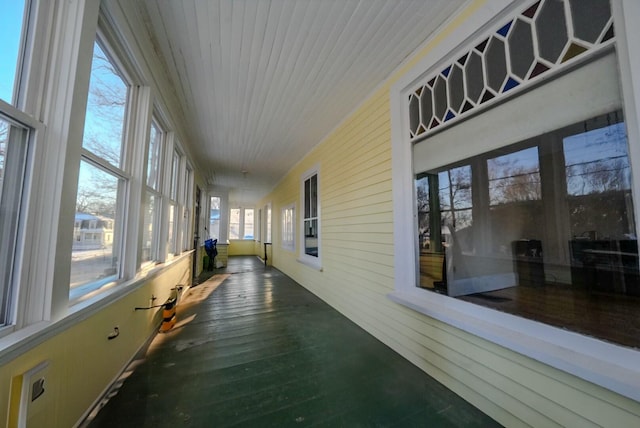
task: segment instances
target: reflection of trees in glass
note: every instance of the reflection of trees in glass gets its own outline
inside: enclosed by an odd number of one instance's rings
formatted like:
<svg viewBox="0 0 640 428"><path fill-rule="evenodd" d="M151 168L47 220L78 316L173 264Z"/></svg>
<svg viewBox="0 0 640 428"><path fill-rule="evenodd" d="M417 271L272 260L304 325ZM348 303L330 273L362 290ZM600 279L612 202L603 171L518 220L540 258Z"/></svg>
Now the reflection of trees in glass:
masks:
<svg viewBox="0 0 640 428"><path fill-rule="evenodd" d="M429 175L425 175L421 177L420 176L415 180L416 186L416 198L417 202L418 222L419 222L418 226L420 230L425 230L428 226L428 218L426 217L429 213Z"/></svg>
<svg viewBox="0 0 640 428"><path fill-rule="evenodd" d="M615 158L603 159L585 163L570 165L566 166L567 174L567 181L568 193L571 195L582 195L612 191L626 190L630 188L629 175L629 165L627 156L622 156Z"/></svg>
<svg viewBox="0 0 640 428"><path fill-rule="evenodd" d="M457 229L463 228L469 226L471 222L471 209L472 205L471 182L471 167L467 165L461 167L453 168L438 174L439 188L439 199L442 222L443 225L451 226Z"/></svg>
<svg viewBox="0 0 640 428"><path fill-rule="evenodd" d="M634 233L633 208L631 201L630 169L625 126L623 122L569 136L563 139L563 147L566 169L567 196L572 236L596 236L600 239L622 239L630 236Z"/></svg>
<svg viewBox="0 0 640 428"><path fill-rule="evenodd" d="M83 141L83 147L91 151L116 166L120 166L123 129L128 88L117 70L96 41L94 48L91 76L85 123L85 129Z"/></svg>
<svg viewBox="0 0 640 428"><path fill-rule="evenodd" d="M521 201L531 201L541 199L541 190L538 155L538 151L536 147L532 147L527 149L486 160L487 164L489 180L489 190L490 204L495 205Z"/></svg>
<svg viewBox="0 0 640 428"><path fill-rule="evenodd" d="M628 157L626 133L624 123L618 123L604 127L588 131L563 138L563 148L566 166L567 184L567 191L569 195L584 195L594 193L601 193L616 190L623 190L630 189L630 170Z"/></svg>
<svg viewBox="0 0 640 428"><path fill-rule="evenodd" d="M434 251L442 251L441 243L447 239L445 235L453 231L458 232L471 226L472 220L471 165L466 165L435 173L427 173L419 175L415 182L420 247Z"/></svg>

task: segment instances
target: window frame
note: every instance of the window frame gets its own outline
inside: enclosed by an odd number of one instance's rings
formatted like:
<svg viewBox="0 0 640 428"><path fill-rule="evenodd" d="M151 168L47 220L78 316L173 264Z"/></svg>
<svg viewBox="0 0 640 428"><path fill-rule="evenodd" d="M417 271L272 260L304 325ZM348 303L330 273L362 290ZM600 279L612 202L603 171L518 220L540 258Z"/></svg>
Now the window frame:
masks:
<svg viewBox="0 0 640 428"><path fill-rule="evenodd" d="M322 256L321 223L321 204L320 200L321 190L321 177L319 165L315 165L300 176L300 204L301 210L299 226L299 244L298 261L306 265L315 269L322 270ZM305 253L305 221L314 219L317 221L317 256L313 256ZM316 175L316 216L305 217L306 190L305 186L305 182Z"/></svg>
<svg viewBox="0 0 640 428"><path fill-rule="evenodd" d="M153 196L154 200L154 216L152 224L152 233L149 260L143 260L142 253L140 257L142 268L149 265L152 265L161 259L160 249L160 245L162 225L162 211L163 203L162 192L164 177L163 171L166 141L168 132L159 109L154 108L149 127L149 136L147 143L145 161L145 176L143 190L143 203L140 205L144 215L146 208L147 196ZM151 141L151 129L156 125L159 135L157 153L155 186L149 186L149 160ZM145 233L144 228L145 224L143 219L142 226L141 239L144 239ZM141 241L140 248L141 252L145 250Z"/></svg>
<svg viewBox="0 0 640 428"><path fill-rule="evenodd" d="M244 241L256 241L258 240L255 235L255 224L256 218L255 214L256 212L255 208L251 207L232 207L228 209L229 215L227 225L228 223L229 234L231 230L231 210L238 210L239 213L238 236L237 238L232 238L229 236L229 240ZM246 211L252 209L254 217L254 234L252 238L245 238L245 227ZM221 200L221 213L222 211L222 198ZM220 224L222 224L222 215L221 220Z"/></svg>
<svg viewBox="0 0 640 428"><path fill-rule="evenodd" d="M13 231L15 242L11 250L12 258L9 264L8 282L2 285L8 296L6 303L4 319L0 319L0 338L22 327L33 316L24 314L28 312L38 312L39 307L33 307L36 299L30 300L25 299L26 290L34 288L38 289L37 284L29 282L29 267L24 262L28 253L34 251L32 224L35 216L29 212L37 198L38 187L35 181L37 173L34 169L37 160L42 155L37 144L44 136L45 130L44 125L28 114L3 100L0 100L0 112L6 121L13 122L17 125L22 127L27 131L24 164L21 170L22 184L16 214L17 220Z"/></svg>
<svg viewBox="0 0 640 428"><path fill-rule="evenodd" d="M165 261L169 261L181 253L181 225L180 216L182 205L180 199L181 195L182 173L183 165L185 156L177 137L173 131L169 135L169 142L166 146L164 191L163 198L166 207L163 211L164 215L162 223L166 238L163 242L167 242L164 247L163 254Z"/></svg>
<svg viewBox="0 0 640 428"><path fill-rule="evenodd" d="M523 1L489 0L486 7L474 12L463 25L443 39L423 58L393 85L391 92L391 118L394 236L395 288L388 296L393 301L437 320L571 374L636 400L640 399L640 370L636 363L639 351L589 337L424 290L415 287L418 268L416 255L417 239L414 229L416 218L414 212L413 155L406 128L408 114L406 102L410 89L426 71L436 68L454 56L460 46L469 45L491 33L499 22L528 3ZM616 32L615 46L621 93L633 95L623 97L622 104L627 124L631 167L637 169L640 161L639 134L640 115L636 105L640 99L640 89L635 89L632 83L633 71L640 72L640 55L628 45L638 46L640 30L631 24L631 13L640 13L640 5L630 0L613 0L611 6ZM633 179L632 188L634 199L640 202L640 181L636 174Z"/></svg>

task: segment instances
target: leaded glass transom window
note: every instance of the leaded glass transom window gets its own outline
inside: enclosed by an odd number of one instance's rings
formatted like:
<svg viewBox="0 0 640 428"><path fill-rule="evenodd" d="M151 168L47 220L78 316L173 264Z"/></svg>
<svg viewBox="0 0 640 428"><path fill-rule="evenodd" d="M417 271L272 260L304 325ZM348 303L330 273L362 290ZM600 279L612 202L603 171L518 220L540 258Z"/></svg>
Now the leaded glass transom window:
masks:
<svg viewBox="0 0 640 428"><path fill-rule="evenodd" d="M539 0L523 8L520 13L504 23L488 37L477 42L472 49L457 55L458 59L442 67L438 72L430 74L408 95L408 124L410 141L416 141L476 111L487 102L505 97L549 74L565 67L578 57L609 45L614 37L613 23L609 0Z"/></svg>

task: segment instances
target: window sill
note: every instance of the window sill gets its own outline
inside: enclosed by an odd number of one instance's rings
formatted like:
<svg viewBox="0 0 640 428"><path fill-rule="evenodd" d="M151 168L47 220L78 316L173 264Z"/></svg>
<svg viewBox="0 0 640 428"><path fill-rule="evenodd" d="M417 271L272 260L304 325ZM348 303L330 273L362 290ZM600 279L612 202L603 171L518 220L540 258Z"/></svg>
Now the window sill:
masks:
<svg viewBox="0 0 640 428"><path fill-rule="evenodd" d="M387 296L393 301L428 316L511 350L637 401L640 401L640 368L637 363L640 351L608 343L592 338L537 322L458 300L452 298L416 288L392 292Z"/></svg>
<svg viewBox="0 0 640 428"><path fill-rule="evenodd" d="M323 268L318 260L311 260L304 258L297 258L296 261L304 265L319 271L323 273Z"/></svg>

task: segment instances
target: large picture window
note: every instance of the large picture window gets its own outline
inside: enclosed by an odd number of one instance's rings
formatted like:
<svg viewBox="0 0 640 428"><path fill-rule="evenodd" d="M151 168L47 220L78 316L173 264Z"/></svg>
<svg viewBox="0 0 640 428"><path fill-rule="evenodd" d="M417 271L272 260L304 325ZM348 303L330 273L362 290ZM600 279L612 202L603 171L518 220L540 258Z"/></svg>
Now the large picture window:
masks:
<svg viewBox="0 0 640 428"><path fill-rule="evenodd" d="M549 132L520 143L478 155L460 162L420 173L416 177L420 270L419 287L499 310L633 347L640 347L640 274L626 130L620 110Z"/></svg>

